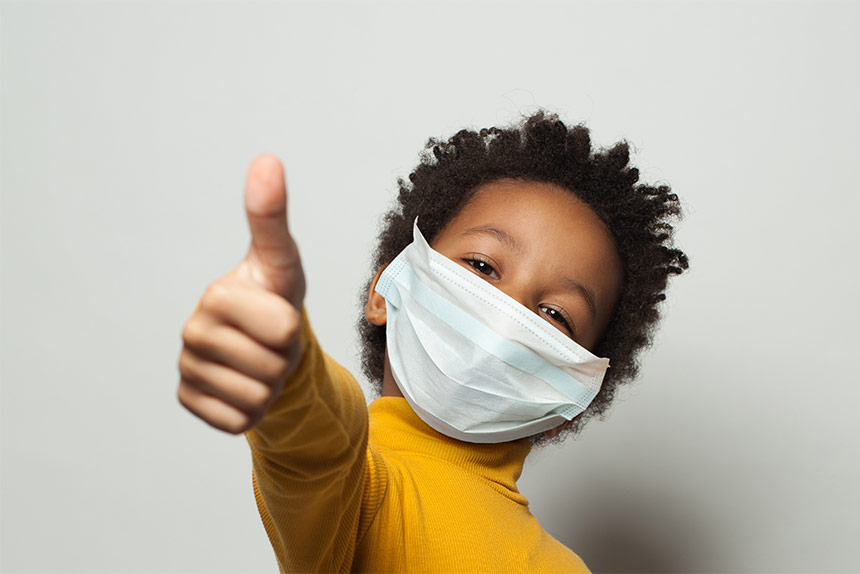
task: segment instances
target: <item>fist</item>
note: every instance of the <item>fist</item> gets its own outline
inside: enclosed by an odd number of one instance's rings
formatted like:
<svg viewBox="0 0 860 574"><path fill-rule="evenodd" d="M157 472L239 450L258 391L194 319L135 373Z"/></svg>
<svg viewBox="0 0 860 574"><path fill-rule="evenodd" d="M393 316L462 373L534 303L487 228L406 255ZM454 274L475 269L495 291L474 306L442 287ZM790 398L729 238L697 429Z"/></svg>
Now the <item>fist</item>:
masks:
<svg viewBox="0 0 860 574"><path fill-rule="evenodd" d="M298 338L305 282L297 247L290 234L287 223L287 200L283 169L279 161L271 156L260 156L250 165L245 190L245 208L251 232L251 244L247 255L235 269L209 286L182 331L183 345L179 359L180 380L177 395L180 403L192 413L214 427L233 434L245 432L258 423L276 398L285 381L301 360L302 352Z"/></svg>

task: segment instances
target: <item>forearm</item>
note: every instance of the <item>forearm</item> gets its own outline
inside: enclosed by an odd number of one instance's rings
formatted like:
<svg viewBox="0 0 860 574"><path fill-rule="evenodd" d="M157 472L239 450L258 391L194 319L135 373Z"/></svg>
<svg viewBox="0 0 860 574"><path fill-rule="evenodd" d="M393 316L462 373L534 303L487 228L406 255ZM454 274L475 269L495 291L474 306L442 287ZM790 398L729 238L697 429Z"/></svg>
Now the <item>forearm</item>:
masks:
<svg viewBox="0 0 860 574"><path fill-rule="evenodd" d="M300 336L303 352L300 366L285 384L280 394L261 422L245 434L252 451L255 494L263 522L282 569L306 571L333 571L349 569L356 538L363 486L368 426L367 412L362 391L351 375L322 351L304 318Z"/></svg>

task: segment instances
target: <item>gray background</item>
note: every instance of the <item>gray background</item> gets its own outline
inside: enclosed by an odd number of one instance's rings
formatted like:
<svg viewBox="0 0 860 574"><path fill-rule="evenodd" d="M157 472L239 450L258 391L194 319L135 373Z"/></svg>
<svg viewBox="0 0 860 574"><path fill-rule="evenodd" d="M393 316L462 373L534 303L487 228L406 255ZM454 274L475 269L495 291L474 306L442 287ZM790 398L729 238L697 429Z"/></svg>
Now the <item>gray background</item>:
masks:
<svg viewBox="0 0 860 574"><path fill-rule="evenodd" d="M2 75L2 235L2 476L2 572L272 572L277 567L253 500L246 439L218 433L183 410L175 399L181 328L207 284L234 267L248 247L241 193L247 164L261 151L283 158L290 188L290 221L305 258L310 316L327 351L357 372L357 344L352 327L379 215L394 196L396 176L407 176L428 136L448 136L460 128L504 124L544 106L571 123L586 122L600 146L628 137L646 182L667 181L682 196L687 214L678 242L691 256L692 270L673 284L657 346L643 358L642 378L623 394L606 421L594 421L578 439L531 455L520 484L542 524L599 571L859 572L860 477L857 356L858 136L860 132L860 10L857 3L694 2L490 3L82 4L6 3L0 9Z"/></svg>

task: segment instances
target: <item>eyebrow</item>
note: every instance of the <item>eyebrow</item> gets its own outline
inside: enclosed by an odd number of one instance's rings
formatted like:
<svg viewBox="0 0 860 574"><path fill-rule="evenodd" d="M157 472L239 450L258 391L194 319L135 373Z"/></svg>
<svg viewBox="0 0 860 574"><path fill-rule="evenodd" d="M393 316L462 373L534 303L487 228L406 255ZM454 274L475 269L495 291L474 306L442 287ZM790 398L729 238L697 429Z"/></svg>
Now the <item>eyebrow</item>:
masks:
<svg viewBox="0 0 860 574"><path fill-rule="evenodd" d="M522 248L513 236L501 229L488 226L481 226L479 227L471 228L462 233L463 236L482 234L487 234L492 236L512 249L518 252L522 252Z"/></svg>
<svg viewBox="0 0 860 574"><path fill-rule="evenodd" d="M561 280L565 287L580 294L586 302L588 309L591 315L592 320L596 319L597 313L594 295L590 289L580 283L569 277L563 277Z"/></svg>
<svg viewBox="0 0 860 574"><path fill-rule="evenodd" d="M480 227L470 228L461 234L466 235L489 234L512 249L521 253L522 247L513 236L501 229L489 226L478 226ZM597 312L594 294L592 290L572 278L564 276L560 278L561 283L569 290L578 293L585 301L593 321L597 316Z"/></svg>

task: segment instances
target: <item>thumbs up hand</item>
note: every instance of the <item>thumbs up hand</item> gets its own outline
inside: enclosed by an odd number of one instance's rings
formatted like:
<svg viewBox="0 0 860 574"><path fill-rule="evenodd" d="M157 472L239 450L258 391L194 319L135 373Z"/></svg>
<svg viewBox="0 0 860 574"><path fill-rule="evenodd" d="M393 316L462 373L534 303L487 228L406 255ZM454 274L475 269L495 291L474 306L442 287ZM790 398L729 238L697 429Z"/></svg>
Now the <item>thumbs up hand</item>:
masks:
<svg viewBox="0 0 860 574"><path fill-rule="evenodd" d="M305 291L305 282L297 247L289 231L287 221L287 196L283 168L274 156L264 155L255 159L250 166L245 189L245 209L251 233L251 245L246 257L235 270L238 278L257 285L284 298L297 310L301 310Z"/></svg>
<svg viewBox="0 0 860 574"><path fill-rule="evenodd" d="M263 155L255 159L249 168L245 191L245 208L251 232L251 245L245 258L235 269L209 286L182 331L183 345L179 360L180 381L177 396L184 407L215 428L234 434L242 433L258 423L276 398L288 375L298 366L303 352L298 337L301 321L302 304L306 287L298 250L287 225L287 198L282 165L274 156Z"/></svg>

